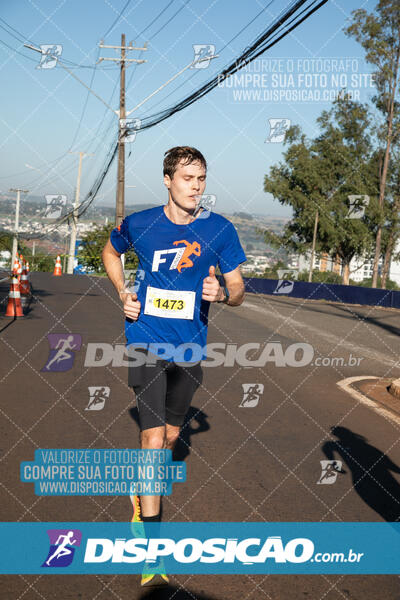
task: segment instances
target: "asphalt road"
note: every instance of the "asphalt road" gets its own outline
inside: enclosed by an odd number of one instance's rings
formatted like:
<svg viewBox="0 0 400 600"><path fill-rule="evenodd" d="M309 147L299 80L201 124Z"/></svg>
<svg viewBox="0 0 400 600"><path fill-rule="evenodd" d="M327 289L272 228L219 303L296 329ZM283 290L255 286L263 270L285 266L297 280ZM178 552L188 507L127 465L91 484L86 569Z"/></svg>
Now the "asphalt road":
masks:
<svg viewBox="0 0 400 600"><path fill-rule="evenodd" d="M275 343L266 366L243 365L204 367L204 380L193 401L192 410L196 417L184 428L175 457L187 463L187 482L174 485L173 495L164 499L164 521L392 521L400 518L400 475L389 470L384 455L400 466L399 425L392 419L381 416L337 386L337 381L357 376L399 377L399 311L249 294L242 306L235 308L218 305L211 307L208 341L235 345ZM25 317L14 321L4 316L8 283L0 283L1 401L0 519L6 521L130 521L131 511L128 497L37 497L31 484L19 481L19 465L22 460L33 460L35 448L138 448L138 430L133 392L127 387L127 368L118 366L84 367L87 343L123 344L123 311L110 283L103 278L32 273L34 297ZM140 591L139 576L2 576L0 598L122 600L148 598L215 600L288 600L379 600L400 600L400 580L398 576L313 575L219 576L190 575L170 576L171 585L162 592ZM42 372L49 353L48 334L66 333L82 335L82 349L76 352L73 367L67 372ZM332 485L320 485L321 462L333 453L345 470ZM88 386L108 386L111 391L102 411L86 411L89 399ZM262 384L265 390L246 407L243 386L247 384ZM302 357L299 349L295 354L293 344L308 344L312 354L307 364L291 367ZM253 360L259 355L254 346L247 356ZM337 441L349 452L338 454Z"/></svg>

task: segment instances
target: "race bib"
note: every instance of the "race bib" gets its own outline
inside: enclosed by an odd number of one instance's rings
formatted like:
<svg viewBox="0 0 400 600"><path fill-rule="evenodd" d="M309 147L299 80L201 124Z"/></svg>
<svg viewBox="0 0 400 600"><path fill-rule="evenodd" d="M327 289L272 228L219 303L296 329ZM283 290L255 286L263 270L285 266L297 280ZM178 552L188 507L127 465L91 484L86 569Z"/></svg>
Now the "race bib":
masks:
<svg viewBox="0 0 400 600"><path fill-rule="evenodd" d="M161 289L148 286L146 292L146 297L144 310L144 314L167 318L189 319L193 319L195 300L195 292L191 291L181 291Z"/></svg>

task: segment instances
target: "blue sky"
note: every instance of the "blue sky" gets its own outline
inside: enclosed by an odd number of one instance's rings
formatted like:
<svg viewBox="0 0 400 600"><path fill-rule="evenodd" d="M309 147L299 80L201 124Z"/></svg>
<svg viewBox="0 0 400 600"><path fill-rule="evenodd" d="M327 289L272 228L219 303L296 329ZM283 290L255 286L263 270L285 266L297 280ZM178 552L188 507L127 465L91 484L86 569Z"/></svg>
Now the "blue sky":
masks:
<svg viewBox="0 0 400 600"><path fill-rule="evenodd" d="M99 49L98 44L106 33L105 44L119 45L122 32L139 46L149 40L147 52L130 52L132 58L145 58L147 62L127 69L127 109L132 108L194 59L194 44L213 44L219 56L205 68L188 70L131 116L141 119L170 106L195 90L238 56L273 20L287 2L264 0L234 2L227 0L160 0L156 1L132 0L111 31L111 27L128 0L55 0L18 0L0 7L0 39L13 49L0 44L0 59L2 115L0 119L0 192L5 193L11 187L27 187L32 195L65 194L72 201L76 180L78 156L67 151L95 153L83 161L81 197L89 190L100 170L117 130L117 117L79 83L62 68L37 69L41 55L23 47L20 37L36 44L62 44L61 60L92 67L99 56L117 57L115 49ZM310 137L317 133L315 121L322 110L329 108L331 95L345 82L359 100L368 101L373 92L362 48L342 32L353 10L362 6L353 0L331 0L316 13L239 75L229 86L216 88L204 98L155 127L138 133L134 142L127 145L126 174L126 188L126 203L164 203L167 197L162 181L163 152L175 145L191 145L201 149L209 164L206 193L215 194L217 212L245 211L254 214L290 216L290 212L263 192L263 180L271 165L281 160L284 146L274 134L270 142L270 119L286 119L285 123L299 124ZM103 62L96 68L74 68L73 72L116 110L119 102L119 67L110 62ZM116 167L114 163L99 193L98 203L114 204L115 200ZM362 2L365 10L372 11L376 2ZM241 34L231 41L261 10L265 9ZM5 21L14 28L9 35ZM271 97L272 91L279 94L277 100Z"/></svg>

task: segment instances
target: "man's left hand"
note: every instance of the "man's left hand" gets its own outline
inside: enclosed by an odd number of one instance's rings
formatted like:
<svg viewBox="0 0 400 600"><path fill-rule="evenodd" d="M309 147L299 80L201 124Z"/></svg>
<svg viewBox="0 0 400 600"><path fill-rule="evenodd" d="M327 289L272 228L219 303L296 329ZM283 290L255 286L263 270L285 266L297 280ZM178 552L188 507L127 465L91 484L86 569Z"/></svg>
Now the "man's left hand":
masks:
<svg viewBox="0 0 400 600"><path fill-rule="evenodd" d="M203 281L202 299L211 302L216 302L221 301L224 297L224 291L221 287L215 275L215 266L210 266L209 270L209 274Z"/></svg>

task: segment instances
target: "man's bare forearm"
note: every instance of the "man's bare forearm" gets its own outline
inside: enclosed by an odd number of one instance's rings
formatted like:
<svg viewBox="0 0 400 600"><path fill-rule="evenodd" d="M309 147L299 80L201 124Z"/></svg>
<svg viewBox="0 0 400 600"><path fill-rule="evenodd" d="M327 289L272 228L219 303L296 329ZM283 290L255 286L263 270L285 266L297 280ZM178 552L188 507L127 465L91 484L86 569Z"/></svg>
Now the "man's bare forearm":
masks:
<svg viewBox="0 0 400 600"><path fill-rule="evenodd" d="M109 278L117 291L118 293L124 286L124 275L122 266L122 262L120 256L116 254L109 249L107 244L102 253L102 258L105 269Z"/></svg>
<svg viewBox="0 0 400 600"><path fill-rule="evenodd" d="M243 302L245 291L243 284L239 283L232 283L226 286L229 292L229 298L227 302L228 306L239 306Z"/></svg>

